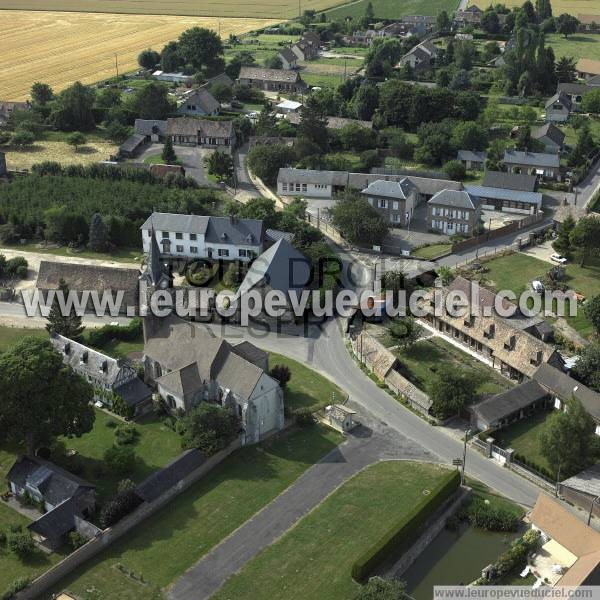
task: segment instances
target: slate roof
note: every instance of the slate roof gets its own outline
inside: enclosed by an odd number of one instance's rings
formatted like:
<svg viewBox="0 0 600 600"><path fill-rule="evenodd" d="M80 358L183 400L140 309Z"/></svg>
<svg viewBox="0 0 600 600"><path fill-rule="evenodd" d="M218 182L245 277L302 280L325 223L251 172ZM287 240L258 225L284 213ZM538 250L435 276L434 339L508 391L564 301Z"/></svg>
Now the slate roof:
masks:
<svg viewBox="0 0 600 600"><path fill-rule="evenodd" d="M60 280L64 280L71 291L81 292L85 291L110 292L115 296L118 291L123 290L123 304L127 306L138 306L138 283L139 273L137 269L91 265L85 264L74 264L41 260L36 285L38 289L46 291L58 289Z"/></svg>
<svg viewBox="0 0 600 600"><path fill-rule="evenodd" d="M236 300L255 287L265 287L269 289L282 291L288 300L292 292L296 292L297 295L310 284L310 276L311 266L308 260L286 240L281 239L254 260L236 294Z"/></svg>
<svg viewBox="0 0 600 600"><path fill-rule="evenodd" d="M593 496L600 496L600 463L598 463L585 470L561 482L562 485Z"/></svg>
<svg viewBox="0 0 600 600"><path fill-rule="evenodd" d="M322 184L337 186L345 186L348 181L348 172L344 171L325 171L304 169L286 168L280 168L278 176L278 181L299 183Z"/></svg>
<svg viewBox="0 0 600 600"><path fill-rule="evenodd" d="M7 474L7 479L23 489L28 485L37 488L45 501L55 506L71 498L81 489L95 489L95 486L54 464L41 458L28 455L21 455L17 459Z"/></svg>
<svg viewBox="0 0 600 600"><path fill-rule="evenodd" d="M185 108L189 104L193 104L199 107L207 114L212 114L216 112L220 109L220 104L205 87L201 87L188 95L184 98L182 103L181 108Z"/></svg>
<svg viewBox="0 0 600 600"><path fill-rule="evenodd" d="M499 171L486 171L481 186L527 192L534 192L537 187L537 179L534 175L522 174L515 174Z"/></svg>
<svg viewBox="0 0 600 600"><path fill-rule="evenodd" d="M537 382L529 380L529 381L493 396L473 406L471 410L490 425L494 424L522 409L526 408L537 401L542 400L548 396L548 392L541 386Z"/></svg>
<svg viewBox="0 0 600 600"><path fill-rule="evenodd" d="M191 117L180 117L176 118L169 118L167 121L167 134L171 136L175 135L211 137L219 138L232 139L234 135L234 130L232 121L198 119Z"/></svg>
<svg viewBox="0 0 600 600"><path fill-rule="evenodd" d="M540 153L512 150L506 149L502 163L508 164L525 165L537 167L549 167L558 168L560 165L560 160L557 154Z"/></svg>
<svg viewBox="0 0 600 600"><path fill-rule="evenodd" d="M28 525L29 530L48 539L56 539L75 528L75 515L79 513L77 503L74 498L69 498L61 503L52 510L45 513L38 519L34 522Z"/></svg>
<svg viewBox="0 0 600 600"><path fill-rule="evenodd" d="M533 139L540 139L543 137L547 137L557 145L562 147L565 137L564 132L560 130L557 126L550 122L545 124L533 131L531 135Z"/></svg>
<svg viewBox="0 0 600 600"><path fill-rule="evenodd" d="M162 136L166 135L167 125L167 120L153 120L135 119L134 129L135 133L140 135L149 136L154 134Z"/></svg>
<svg viewBox="0 0 600 600"><path fill-rule="evenodd" d="M582 404L585 409L596 421L600 421L600 394L589 388L560 370L547 364L542 364L533 375L534 380L564 401L569 401L573 396Z"/></svg>
<svg viewBox="0 0 600 600"><path fill-rule="evenodd" d="M457 208L476 209L480 202L479 199L467 191L451 190L447 189L436 193L433 197L428 200L428 204L432 204L452 207Z"/></svg>
<svg viewBox="0 0 600 600"><path fill-rule="evenodd" d="M554 103L558 102L563 105L566 109L570 111L572 107L572 103L569 97L564 92L560 91L546 101L545 106L546 110L550 109Z"/></svg>
<svg viewBox="0 0 600 600"><path fill-rule="evenodd" d="M205 236L205 241L209 243L222 243L238 245L259 245L263 243L265 235L264 226L261 220L226 217L205 216L169 213L153 213L140 228L145 231L154 228L155 231L164 231L180 233L195 233Z"/></svg>
<svg viewBox="0 0 600 600"><path fill-rule="evenodd" d="M558 92L563 92L567 94L578 95L584 95L592 90L593 88L586 84L582 83L567 83L563 82L558 84L557 88Z"/></svg>
<svg viewBox="0 0 600 600"><path fill-rule="evenodd" d="M481 199L496 199L506 201L517 201L527 203L541 207L543 198L542 193L536 192L526 192L514 190L474 185L467 185L465 188L467 192Z"/></svg>
<svg viewBox="0 0 600 600"><path fill-rule="evenodd" d="M254 67L243 66L240 71L239 78L241 80L247 79L254 80L259 80L288 83L297 83L302 81L300 75L297 71L280 69L273 69Z"/></svg>
<svg viewBox="0 0 600 600"><path fill-rule="evenodd" d="M282 48L279 52L279 55L289 63L295 63L297 60L297 56L293 53L291 49L287 47L284 47L286 48Z"/></svg>
<svg viewBox="0 0 600 600"><path fill-rule="evenodd" d="M284 239L291 243L294 238L294 234L289 232L273 229L270 228L266 230L266 238L268 241L275 242L279 241L280 239Z"/></svg>
<svg viewBox="0 0 600 600"><path fill-rule="evenodd" d="M369 186L362 190L361 193L367 195L377 196L395 199L402 199L406 200L410 194L415 188L414 184L407 178L406 178L398 182L393 181L377 180L370 183Z"/></svg>
<svg viewBox="0 0 600 600"><path fill-rule="evenodd" d="M216 84L222 84L226 85L230 87L235 83L225 72L220 74L208 79L201 87L209 87Z"/></svg>
<svg viewBox="0 0 600 600"><path fill-rule="evenodd" d="M482 151L459 150L457 156L458 160L462 161L485 162L487 158L487 153Z"/></svg>
<svg viewBox="0 0 600 600"><path fill-rule="evenodd" d="M129 137L126 141L122 143L120 147L120 151L125 152L133 152L142 146L145 142L145 136L138 134L134 134Z"/></svg>
<svg viewBox="0 0 600 600"><path fill-rule="evenodd" d="M152 502L166 492L170 490L186 477L205 463L207 459L204 454L197 449L192 449L184 452L168 464L163 468L153 473L135 488L136 494L143 500L147 502Z"/></svg>
<svg viewBox="0 0 600 600"><path fill-rule="evenodd" d="M246 360L256 365L268 363L269 355L268 353L247 341L243 341L232 348L232 351Z"/></svg>

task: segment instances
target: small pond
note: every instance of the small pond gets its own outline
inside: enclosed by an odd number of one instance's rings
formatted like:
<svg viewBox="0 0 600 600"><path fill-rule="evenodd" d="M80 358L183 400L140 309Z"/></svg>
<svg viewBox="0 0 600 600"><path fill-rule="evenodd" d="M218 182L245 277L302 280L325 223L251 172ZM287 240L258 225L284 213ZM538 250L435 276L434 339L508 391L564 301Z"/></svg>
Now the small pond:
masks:
<svg viewBox="0 0 600 600"><path fill-rule="evenodd" d="M457 531L443 530L404 574L401 578L407 582L407 591L416 600L431 600L433 596L433 585L465 585L478 578L483 568L494 561L503 552L507 549L511 541L520 535L516 533L497 533L484 531L470 526L466 526Z"/></svg>

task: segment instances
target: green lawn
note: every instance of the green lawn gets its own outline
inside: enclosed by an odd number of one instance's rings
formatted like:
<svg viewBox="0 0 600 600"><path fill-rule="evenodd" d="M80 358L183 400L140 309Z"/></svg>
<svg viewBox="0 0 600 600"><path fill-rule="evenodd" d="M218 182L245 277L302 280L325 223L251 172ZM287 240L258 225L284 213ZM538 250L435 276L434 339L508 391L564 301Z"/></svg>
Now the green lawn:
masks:
<svg viewBox="0 0 600 600"><path fill-rule="evenodd" d="M385 19L398 19L403 16L408 15L428 15L435 16L443 10L446 10L449 14L456 9L456 2L449 0L405 0L401 3L396 0L371 0L376 18ZM365 13L369 0L360 0L360 1L337 7L326 11L328 21L339 20L343 19L349 16L355 19L363 17Z"/></svg>
<svg viewBox="0 0 600 600"><path fill-rule="evenodd" d="M54 553L49 555L45 554L40 551L36 551L32 557L26 561L22 561L18 558L8 549L6 545L0 545L0 598L10 583L19 578L24 577L34 578L48 569L62 558L59 554ZM30 522L29 520L1 502L0 503L0 531L8 533L10 526L19 525L26 527Z"/></svg>
<svg viewBox="0 0 600 600"><path fill-rule="evenodd" d="M290 358L276 353L270 353L269 363L270 369L278 363L289 367L292 375L285 391L285 404L289 409L294 410L301 408L310 408L313 412L332 403L345 401L347 395L338 386L322 375Z"/></svg>
<svg viewBox="0 0 600 600"><path fill-rule="evenodd" d="M485 276L489 283L496 291L503 290L511 290L518 296L530 287L530 282L535 279L539 279L545 275L552 266L552 264L522 253L516 253L496 258L484 263L489 270ZM595 295L600 294L600 265L591 265L583 268L573 261L566 265L566 282L570 289L583 294L588 298ZM576 317L566 316L567 322L583 336L588 337L593 333L593 325L586 319L580 306Z"/></svg>
<svg viewBox="0 0 600 600"><path fill-rule="evenodd" d="M110 253L101 253L84 250L80 251L64 246L59 248L45 248L41 246L36 242L31 242L22 245L7 247L6 250L28 252L32 252L60 256L71 256L105 261L126 262L140 264L142 256L142 250L135 248L118 248ZM2 248L0 248L0 253L2 252Z"/></svg>
<svg viewBox="0 0 600 600"><path fill-rule="evenodd" d="M541 446L539 440L539 436L543 428L549 413L545 411L541 411L526 419L517 422L503 429L493 432L492 436L498 441L495 442L503 448L513 448L516 454L522 455L534 463L554 473L554 468L550 465L545 457L541 453Z"/></svg>
<svg viewBox="0 0 600 600"><path fill-rule="evenodd" d="M121 541L112 546L57 586L57 590L64 589L82 597L90 587L96 588L101 598L117 598L121 600L134 600L158 597L158 589L167 586L215 546L275 498L297 479L303 472L329 452L342 441L342 435L318 425L293 431L279 440L239 450L210 472L206 477L183 493ZM148 584L141 592L140 585L114 568L118 562L142 577Z"/></svg>
<svg viewBox="0 0 600 600"><path fill-rule="evenodd" d="M23 338L27 336L42 337L47 337L47 332L43 329L34 329L0 326L0 352L4 352L10 347L18 342Z"/></svg>
<svg viewBox="0 0 600 600"><path fill-rule="evenodd" d="M450 251L452 247L452 243L440 243L421 247L411 251L412 256L413 256L427 260L433 260L438 257Z"/></svg>
<svg viewBox="0 0 600 600"><path fill-rule="evenodd" d="M96 419L92 431L78 438L61 439L67 449L76 450L77 456L70 458L66 457L60 461L67 470L72 470L72 462L82 462L83 470L80 476L97 485L99 498L101 502L115 494L117 483L125 477L97 471L103 464L104 452L114 444L116 430L105 425L108 421L117 419L96 408ZM166 464L182 452L180 436L162 423L158 417L151 416L134 424L140 435L137 442L132 446L137 456L137 460L134 471L126 477L137 483Z"/></svg>
<svg viewBox="0 0 600 600"><path fill-rule="evenodd" d="M356 559L387 532L390 526L401 518L421 500L425 491L433 487L447 471L438 466L394 461L378 463L367 468L341 487L274 544L267 548L244 567L241 572L234 576L213 596L211 600L266 599L271 600L297 598L305 600L347 600L355 597L360 587L351 577L351 567Z"/></svg>
<svg viewBox="0 0 600 600"><path fill-rule="evenodd" d="M408 348L396 352L401 364L401 371L411 382L428 394L436 373L441 366L458 367L470 373L478 379L477 394L494 394L511 388L512 384L496 371L441 338L431 338L419 342Z"/></svg>
<svg viewBox="0 0 600 600"><path fill-rule="evenodd" d="M550 34L546 36L546 45L551 46L557 58L564 56L573 57L577 59L583 57L595 60L600 60L600 35L596 34L578 34L569 36L566 40L563 35L555 34Z"/></svg>
<svg viewBox="0 0 600 600"><path fill-rule="evenodd" d="M303 80L311 87L320 87L324 88L329 87L336 87L343 83L343 72L339 74L315 73L311 73L303 71L301 74Z"/></svg>

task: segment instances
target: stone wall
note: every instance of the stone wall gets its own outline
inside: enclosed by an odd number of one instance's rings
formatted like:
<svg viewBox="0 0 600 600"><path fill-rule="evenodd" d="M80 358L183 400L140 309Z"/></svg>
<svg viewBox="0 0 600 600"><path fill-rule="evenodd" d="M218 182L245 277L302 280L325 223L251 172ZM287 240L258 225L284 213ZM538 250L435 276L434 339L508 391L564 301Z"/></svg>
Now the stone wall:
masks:
<svg viewBox="0 0 600 600"><path fill-rule="evenodd" d="M240 441L236 440L227 448L211 457L198 468L172 488L151 503L143 503L139 508L116 524L100 532L96 537L85 544L33 581L30 585L15 596L16 600L34 600L46 592L74 570L89 560L147 519L181 493L199 480L227 457L234 451L241 447Z"/></svg>

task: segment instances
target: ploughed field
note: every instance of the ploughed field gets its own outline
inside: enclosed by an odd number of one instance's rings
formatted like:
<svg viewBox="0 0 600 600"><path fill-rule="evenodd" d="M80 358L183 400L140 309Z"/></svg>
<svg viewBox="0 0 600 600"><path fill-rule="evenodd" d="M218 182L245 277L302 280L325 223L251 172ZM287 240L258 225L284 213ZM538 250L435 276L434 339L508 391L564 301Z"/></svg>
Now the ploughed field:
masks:
<svg viewBox="0 0 600 600"><path fill-rule="evenodd" d="M297 17L299 8L297 0L260 0L253 2L238 0L169 0L0 0L0 9L52 11L59 11L136 14L151 15L173 15L219 17L230 17L276 19L286 19ZM302 0L301 10L321 10L342 4L344 0Z"/></svg>
<svg viewBox="0 0 600 600"><path fill-rule="evenodd" d="M37 81L46 82L58 91L78 80L89 84L115 75L117 62L120 74L137 68L137 57L142 50L151 47L159 51L168 41L176 39L182 31L197 25L219 31L225 40L230 33L239 34L270 25L276 21L253 18L236 18L181 17L148 15L98 14L75 12L40 12L9 10L0 12L0 100L22 100L27 97L32 84ZM34 4L58 7L48 2L8 2L0 0L0 9L18 4L32 9ZM86 2L77 0L81 9Z"/></svg>

